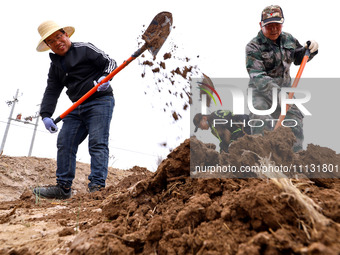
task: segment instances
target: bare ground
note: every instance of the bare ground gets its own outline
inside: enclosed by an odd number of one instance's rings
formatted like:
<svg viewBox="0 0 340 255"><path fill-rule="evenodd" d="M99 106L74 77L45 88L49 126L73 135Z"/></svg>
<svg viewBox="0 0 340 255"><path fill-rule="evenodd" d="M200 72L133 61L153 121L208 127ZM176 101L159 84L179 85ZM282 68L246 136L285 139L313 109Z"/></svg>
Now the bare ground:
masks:
<svg viewBox="0 0 340 255"><path fill-rule="evenodd" d="M33 196L30 188L38 183L54 183L55 162L51 159L0 157L0 168L1 199L0 208L0 254L239 254L340 254L340 182L338 178L312 178L316 176L291 179L300 192L314 201L321 216L327 218L327 224L312 219L307 211L294 196L290 195L272 181L264 178L190 178L190 156L193 161L200 160L193 148L198 148L206 154L199 154L202 161L207 154L215 160L238 164L254 164L258 159L252 154L242 154L239 150L253 150L257 148L256 153L262 157L268 156L268 152L272 152L272 158L277 164L288 163L322 162L325 160L340 165L339 155L328 149L314 145L309 145L306 151L295 154L290 150L291 134L282 132L285 139L281 139L278 133L273 132L262 137L247 136L236 142L229 154L222 155L211 151L210 147L193 138L186 140L162 162L155 173L139 167L124 171L116 169L110 169L107 189L90 195L86 191L86 176L89 172L89 165L79 163L77 170L77 181L74 186L76 193L69 199L62 201L41 199Z"/></svg>

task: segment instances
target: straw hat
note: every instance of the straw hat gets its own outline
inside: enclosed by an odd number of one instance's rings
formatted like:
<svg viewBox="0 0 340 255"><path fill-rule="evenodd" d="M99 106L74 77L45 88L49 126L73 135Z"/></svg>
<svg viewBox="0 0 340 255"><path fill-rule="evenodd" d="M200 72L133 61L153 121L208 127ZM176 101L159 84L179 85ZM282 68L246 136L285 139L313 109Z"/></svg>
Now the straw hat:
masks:
<svg viewBox="0 0 340 255"><path fill-rule="evenodd" d="M41 37L41 38L36 49L39 53L40 52L46 51L50 49L46 44L44 41L44 40L55 32L61 29L62 29L67 33L69 37L71 37L75 30L75 28L71 26L63 27L60 26L53 21L45 21L38 27L38 31Z"/></svg>

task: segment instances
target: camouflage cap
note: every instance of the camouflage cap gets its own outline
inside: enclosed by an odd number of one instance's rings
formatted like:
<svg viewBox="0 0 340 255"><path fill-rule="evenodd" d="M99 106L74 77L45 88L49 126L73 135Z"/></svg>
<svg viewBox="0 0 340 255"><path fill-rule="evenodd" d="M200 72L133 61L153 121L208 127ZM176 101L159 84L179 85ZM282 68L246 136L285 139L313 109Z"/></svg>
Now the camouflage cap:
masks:
<svg viewBox="0 0 340 255"><path fill-rule="evenodd" d="M267 6L267 7L263 9L261 16L261 26L264 26L271 23L278 23L283 24L284 20L284 16L281 7L277 5L270 5L272 6Z"/></svg>

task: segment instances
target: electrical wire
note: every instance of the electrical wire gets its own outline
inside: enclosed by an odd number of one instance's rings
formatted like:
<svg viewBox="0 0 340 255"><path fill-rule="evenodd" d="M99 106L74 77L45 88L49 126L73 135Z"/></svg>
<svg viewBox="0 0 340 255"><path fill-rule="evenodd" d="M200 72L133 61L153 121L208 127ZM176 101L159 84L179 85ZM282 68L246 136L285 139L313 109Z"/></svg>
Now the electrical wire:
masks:
<svg viewBox="0 0 340 255"><path fill-rule="evenodd" d="M158 159L159 155L155 155L147 153L136 151L123 148L116 147L110 146L108 147L114 149L122 150L134 153L136 153L144 155L152 156L153 157L157 157Z"/></svg>
<svg viewBox="0 0 340 255"><path fill-rule="evenodd" d="M120 150L127 151L132 153L136 153L138 154L150 156L158 158L159 156L160 155L156 155L148 153L142 152L131 150L125 148L121 148L112 146L109 146L109 148ZM11 125L22 128L28 129L33 131L34 129L35 128L29 127L27 125L27 127L13 123L11 123ZM45 133L49 134L49 132L44 130L37 129L38 132ZM7 124L7 122L3 121L0 120L0 124L1 123Z"/></svg>
<svg viewBox="0 0 340 255"><path fill-rule="evenodd" d="M35 129L29 126L24 126L13 123L12 123L9 125L19 127L27 129L33 130ZM41 129L37 129L37 131L44 133L49 133L48 131L42 130ZM0 123L1 123L7 124L7 120L5 123L5 121L1 121L0 119Z"/></svg>

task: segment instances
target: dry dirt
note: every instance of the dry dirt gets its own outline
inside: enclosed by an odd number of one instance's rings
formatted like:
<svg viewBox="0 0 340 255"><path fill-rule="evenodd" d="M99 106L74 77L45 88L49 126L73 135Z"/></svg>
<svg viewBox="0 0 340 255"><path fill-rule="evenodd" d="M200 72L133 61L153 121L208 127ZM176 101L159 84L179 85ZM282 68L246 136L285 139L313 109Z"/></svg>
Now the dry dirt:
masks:
<svg viewBox="0 0 340 255"><path fill-rule="evenodd" d="M193 137L186 140L163 160L154 174L145 168L135 167L126 171L110 168L106 189L90 194L86 190L89 165L78 163L73 196L66 200L48 200L33 196L31 189L34 185L54 184L56 161L49 159L0 156L0 254L82 254L86 255L115 254L235 254L340 254L340 180L331 175L317 176L313 174L297 175L290 173L290 182L301 195L297 197L273 179L259 178L241 178L232 174L226 178L190 178L190 168L191 164L231 164L237 166L259 164L261 158L269 157L276 164L288 165L293 164L327 164L340 165L340 155L329 149L310 144L306 150L299 153L293 153L291 149L294 138L287 130L278 129L274 132L266 133L264 137L254 136L246 136L233 143L228 154L220 154L213 150L213 145L204 144ZM190 103L190 85L181 87L181 91L176 90L175 81L180 77L190 81L190 73L195 72L195 67L186 66L165 72L168 63L162 62L174 58L175 51L164 54L162 61L143 60L143 66L150 69L153 74L162 74L154 77L159 93L163 90L174 96L185 100L182 106L185 111ZM177 107L171 107L171 100L164 105L176 121L181 117ZM308 202L310 207L301 203L301 199ZM182 60L188 63L188 57Z"/></svg>
<svg viewBox="0 0 340 255"><path fill-rule="evenodd" d="M91 194L86 193L85 188L88 165L78 164L77 174L80 181L75 184L76 193L72 198L62 201L39 199L33 196L30 190L25 188L37 183L53 183L54 179L55 162L49 159L0 157L0 180L2 197L0 205L0 254L239 254L340 254L340 183L339 179L309 179L305 177L291 180L300 191L314 201L320 214L327 219L327 224L323 224L318 221L312 221L310 215L298 201L268 179L250 178L190 178L190 155L195 162L199 161L195 149L198 145L202 163L205 155L234 164L255 164L258 159L250 153L242 155L241 150L251 150L264 158L271 150L272 160L279 164L287 164L293 162L323 161L327 160L340 165L340 155L327 148L311 145L304 151L297 154L291 151L292 134L282 131L266 133L264 137L246 136L236 141L229 154L222 155L211 151L211 146L202 143L193 137L184 141L181 145L171 152L154 173L138 167L125 171L110 169L108 186L105 190Z"/></svg>
<svg viewBox="0 0 340 255"><path fill-rule="evenodd" d="M191 78L194 76L199 77L203 75L200 71L198 67L189 64L190 59L187 57L179 57L176 52L177 46L172 44L171 50L163 55L161 60L151 59L144 60L147 56L143 54L140 58L144 59L139 63L144 68L140 77L144 78L152 76L154 84L150 85L146 91L143 92L146 94L154 94L153 96L164 98L163 110L165 113L169 112L175 122L182 117L181 113L187 110L192 102L191 95ZM167 63L175 66L174 68L168 67Z"/></svg>

